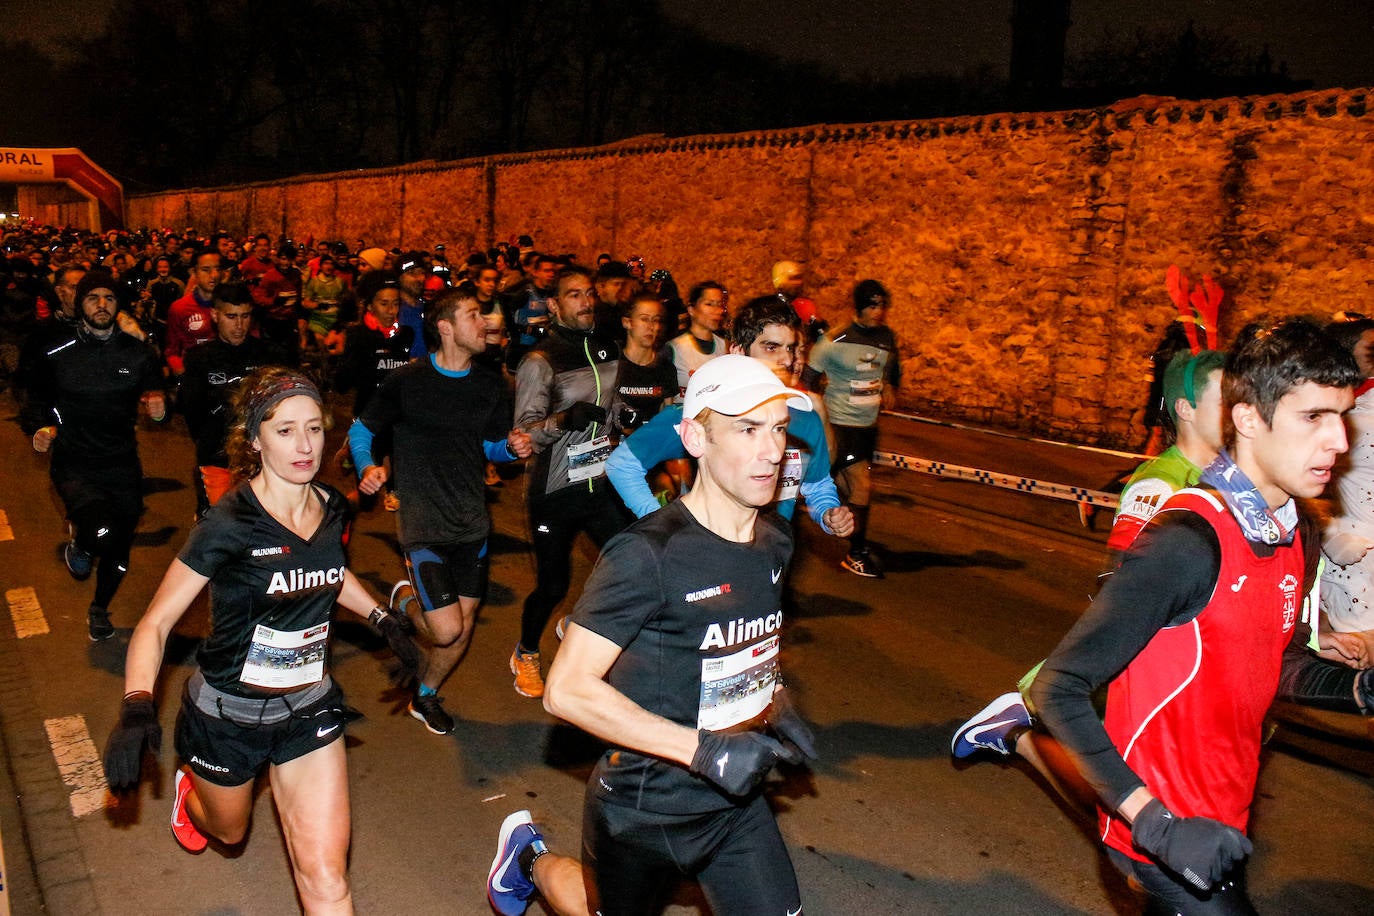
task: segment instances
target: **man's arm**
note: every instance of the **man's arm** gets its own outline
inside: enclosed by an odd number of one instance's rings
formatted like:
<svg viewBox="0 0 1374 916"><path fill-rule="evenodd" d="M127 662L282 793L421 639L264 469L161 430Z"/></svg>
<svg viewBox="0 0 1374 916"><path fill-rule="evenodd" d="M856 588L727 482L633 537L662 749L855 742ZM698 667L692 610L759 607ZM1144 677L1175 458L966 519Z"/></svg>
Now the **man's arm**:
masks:
<svg viewBox="0 0 1374 916"><path fill-rule="evenodd" d="M615 745L675 762L685 767L690 767L698 745L698 731L647 711L606 682L605 676L621 653L621 648L611 641L570 621L561 646L547 677L543 702L547 711Z"/></svg>
<svg viewBox="0 0 1374 916"><path fill-rule="evenodd" d="M646 479L648 470L663 461L688 457L674 425L681 422L681 408L667 407L621 442L611 455L606 466L606 474L624 503L636 516L641 518L657 510L660 505Z"/></svg>
<svg viewBox="0 0 1374 916"><path fill-rule="evenodd" d="M1206 521L1190 512L1168 512L1143 532L1090 607L1046 661L1032 687L1032 697L1047 728L1071 752L1078 768L1106 805L1128 818L1150 799L1135 793L1145 784L1126 763L1110 739L1091 701L1094 691L1120 673L1163 627L1190 620L1206 606L1220 569L1220 549L1215 534Z"/></svg>
<svg viewBox="0 0 1374 916"><path fill-rule="evenodd" d="M558 426L558 415L550 416L550 394L554 378L552 366L542 354L532 352L526 355L517 372L514 414L516 428L526 430L530 435L535 452L541 452L561 438L565 432Z"/></svg>

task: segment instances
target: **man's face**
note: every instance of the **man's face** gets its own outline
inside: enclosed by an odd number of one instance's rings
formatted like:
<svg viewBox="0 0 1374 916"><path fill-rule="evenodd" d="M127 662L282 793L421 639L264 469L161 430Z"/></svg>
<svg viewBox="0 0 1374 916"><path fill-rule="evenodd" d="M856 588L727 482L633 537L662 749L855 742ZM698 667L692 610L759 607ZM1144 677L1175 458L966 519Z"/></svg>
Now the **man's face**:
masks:
<svg viewBox="0 0 1374 916"><path fill-rule="evenodd" d="M316 251L317 255L323 257L329 253L329 246L328 242L320 241L322 242L317 243Z"/></svg>
<svg viewBox="0 0 1374 916"><path fill-rule="evenodd" d="M689 316L694 327L712 333L718 332L723 322L726 310L725 294L722 290L714 289L706 289L698 299L689 306Z"/></svg>
<svg viewBox="0 0 1374 916"><path fill-rule="evenodd" d="M399 278L400 284L405 293L415 300L422 297L426 273L423 267L417 266L405 271Z"/></svg>
<svg viewBox="0 0 1374 916"><path fill-rule="evenodd" d="M532 276L532 281L539 290L550 290L554 285L557 268L556 263L552 261L542 260L536 263Z"/></svg>
<svg viewBox="0 0 1374 916"><path fill-rule="evenodd" d="M294 262L294 257L283 253L278 253L274 259L274 264L279 272L284 273L292 267Z"/></svg>
<svg viewBox="0 0 1374 916"><path fill-rule="evenodd" d="M630 278L618 277L608 277L600 280L596 283L598 295L601 301L617 306L629 301L638 290L638 284Z"/></svg>
<svg viewBox="0 0 1374 916"><path fill-rule="evenodd" d="M226 237L221 237L216 240L216 249L221 258L228 259L232 250L232 241ZM258 251L255 246L255 253Z"/></svg>
<svg viewBox="0 0 1374 916"><path fill-rule="evenodd" d="M58 281L55 287L64 312L70 316L74 316L76 312L75 294L76 286L85 274L85 270L65 270L59 274Z"/></svg>
<svg viewBox="0 0 1374 916"><path fill-rule="evenodd" d="M252 308L250 304L217 304L214 313L214 317L217 333L220 339L232 346L241 345L246 339L251 328Z"/></svg>
<svg viewBox="0 0 1374 916"><path fill-rule="evenodd" d="M156 263L156 272L158 276L164 278L168 276L170 272L170 263L165 259L159 259Z"/></svg>
<svg viewBox="0 0 1374 916"><path fill-rule="evenodd" d="M1347 437L1342 415L1354 404L1352 389L1329 387L1306 381L1291 389L1276 405L1272 422L1266 425L1253 405L1239 404L1233 410L1233 421L1236 425L1239 451L1242 438L1247 440L1251 466L1244 469L1271 508L1282 505L1288 497L1313 498L1320 495L1331 478L1331 469L1338 456L1347 450Z"/></svg>
<svg viewBox="0 0 1374 916"><path fill-rule="evenodd" d="M255 241L253 249L253 256L259 261L264 263L268 260L270 252L270 243L265 239L259 239ZM222 251L223 256L227 256L227 251ZM222 241L227 243L227 239Z"/></svg>
<svg viewBox="0 0 1374 916"><path fill-rule="evenodd" d="M594 326L594 309L597 302L596 292L591 283L586 277L575 274L567 277L559 283L557 296L550 301L555 319L564 326L575 330L588 331Z"/></svg>
<svg viewBox="0 0 1374 916"><path fill-rule="evenodd" d="M785 444L789 414L785 398L774 398L739 416L728 416L714 413L709 416L699 461L704 473L733 501L744 507L760 508L769 504L775 497L779 470Z"/></svg>
<svg viewBox="0 0 1374 916"><path fill-rule="evenodd" d="M1194 410L1194 426L1196 432L1211 451L1215 453L1219 452L1223 446L1223 436L1221 382L1223 373L1221 369L1215 369L1207 375L1207 380L1201 392L1196 395L1197 404Z"/></svg>
<svg viewBox="0 0 1374 916"><path fill-rule="evenodd" d="M885 296L875 304L867 305L859 311L856 317L856 323L865 328L873 328L886 324L886 317L889 306Z"/></svg>
<svg viewBox="0 0 1374 916"><path fill-rule="evenodd" d="M478 273L474 283L477 289L478 297L481 302L488 302L494 297L499 281L499 272L493 268L483 268Z"/></svg>
<svg viewBox="0 0 1374 916"><path fill-rule="evenodd" d="M192 273L192 279L197 289L206 297L211 295L215 286L219 283L222 275L219 255L211 253L197 258Z"/></svg>
<svg viewBox="0 0 1374 916"><path fill-rule="evenodd" d="M322 260L319 265L319 273L327 279L335 277L335 263L331 260Z"/></svg>
<svg viewBox="0 0 1374 916"><path fill-rule="evenodd" d="M799 344L797 332L789 326L778 324L765 325L763 330L753 342L745 354L767 365L777 377L787 384L791 384L792 372L796 359Z"/></svg>
<svg viewBox="0 0 1374 916"><path fill-rule="evenodd" d="M117 298L112 290L102 287L88 291L81 303L82 315L83 320L88 327L98 331L103 331L108 329L113 325L118 307Z"/></svg>
<svg viewBox="0 0 1374 916"><path fill-rule="evenodd" d="M451 320L441 321L441 325L446 323L451 326L454 340L460 349L472 355L480 354L485 351L485 323L481 315L479 305L475 299L467 299L458 303Z"/></svg>

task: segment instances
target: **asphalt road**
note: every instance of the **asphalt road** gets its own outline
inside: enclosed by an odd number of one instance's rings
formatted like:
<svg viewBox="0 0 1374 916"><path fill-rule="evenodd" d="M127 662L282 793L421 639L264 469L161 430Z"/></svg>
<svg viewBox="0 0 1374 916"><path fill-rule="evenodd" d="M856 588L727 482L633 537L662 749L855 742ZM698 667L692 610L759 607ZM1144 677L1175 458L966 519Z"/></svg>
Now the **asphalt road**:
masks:
<svg viewBox="0 0 1374 916"><path fill-rule="evenodd" d="M811 914L1133 913L1135 902L1096 853L1089 823L1059 805L1024 767L987 762L955 767L947 753L951 731L1047 652L1083 608L1102 559L1103 532L1083 530L1071 503L880 468L872 527L890 573L883 581L862 580L837 569L843 546L803 522L792 580L783 665L819 735L820 763L779 775L770 791ZM193 510L190 446L178 425L141 431L148 502L129 574L112 609L119 634L108 643L90 644L83 619L93 583L73 583L56 558L63 528L45 470L11 420L0 427L0 501L14 538L0 543L0 584L13 615L36 601L51 632L19 638L10 620L0 623L0 716L9 787L0 802L7 889L14 912L263 914L296 911L289 865L264 781L249 840L240 848L187 855L167 830L173 756L170 737L177 697L208 619L203 605L186 616L171 644L159 694L166 737L158 771L135 800L114 804L82 751L81 724L100 748L117 715L128 634L185 535ZM555 850L577 852L583 784L598 746L512 691L506 660L517 635L519 607L532 582L518 470L494 493L491 588L470 655L442 692L460 724L453 736L433 737L405 713L406 696L390 686L384 645L359 626L339 625L333 672L363 717L348 737L354 832L351 863L355 902L360 912L481 914L497 826L511 809L531 807ZM1263 913L1374 913L1374 752L1363 722L1352 717L1289 715L1268 750L1255 812L1251 889ZM880 449L1097 488L1131 463L1123 458L889 419ZM380 510L360 517L351 544L351 567L382 594L400 573L392 517ZM693 887L683 886L669 912L692 913L701 907ZM579 553L575 582L581 582L595 557L589 543ZM551 631L543 647L547 660L557 648ZM14 413L5 395L0 419Z"/></svg>

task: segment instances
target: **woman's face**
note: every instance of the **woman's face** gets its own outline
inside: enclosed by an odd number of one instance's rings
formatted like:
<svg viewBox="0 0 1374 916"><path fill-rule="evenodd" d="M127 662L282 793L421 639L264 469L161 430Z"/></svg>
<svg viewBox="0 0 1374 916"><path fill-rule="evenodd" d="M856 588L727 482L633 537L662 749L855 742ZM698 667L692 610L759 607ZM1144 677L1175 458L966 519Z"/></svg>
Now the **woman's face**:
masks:
<svg viewBox="0 0 1374 916"><path fill-rule="evenodd" d="M380 290L375 294L368 307L374 317L383 328L389 327L396 322L401 302L401 295L398 289L387 288Z"/></svg>
<svg viewBox="0 0 1374 916"><path fill-rule="evenodd" d="M630 314L622 319L622 323L627 332L627 338L641 348L652 349L656 347L663 320L663 308L661 304L650 300L641 300L635 303Z"/></svg>
<svg viewBox="0 0 1374 916"><path fill-rule="evenodd" d="M259 426L253 446L260 454L264 473L290 483L305 484L313 480L319 468L325 437L322 408L312 397L297 395L285 399L277 405L270 418L263 420Z"/></svg>

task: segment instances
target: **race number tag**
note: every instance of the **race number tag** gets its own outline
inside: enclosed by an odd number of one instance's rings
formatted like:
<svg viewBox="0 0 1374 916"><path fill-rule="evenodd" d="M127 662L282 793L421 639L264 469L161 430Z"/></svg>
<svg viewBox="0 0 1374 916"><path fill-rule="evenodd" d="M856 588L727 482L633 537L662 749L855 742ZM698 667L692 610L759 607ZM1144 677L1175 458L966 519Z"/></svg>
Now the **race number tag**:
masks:
<svg viewBox="0 0 1374 916"><path fill-rule="evenodd" d="M799 448L788 447L784 449L780 470L779 486L777 499L781 502L798 498L799 491L802 474L802 467L801 452Z"/></svg>
<svg viewBox="0 0 1374 916"><path fill-rule="evenodd" d="M301 631L290 632L278 631L261 624L256 627L239 680L246 685L269 688L292 688L318 683L323 679L329 627L329 622Z"/></svg>
<svg viewBox="0 0 1374 916"><path fill-rule="evenodd" d="M726 656L702 660L701 685L697 728L714 731L725 729L748 721L761 714L770 705L778 672L779 638L775 635Z"/></svg>
<svg viewBox="0 0 1374 916"><path fill-rule="evenodd" d="M585 443L569 446L567 452L569 482L576 482L591 479L602 475L607 461L612 450L610 436L598 436Z"/></svg>
<svg viewBox="0 0 1374 916"><path fill-rule="evenodd" d="M855 379L850 382L849 400L851 405L857 407L867 407L881 404L882 381L880 377L866 380Z"/></svg>

